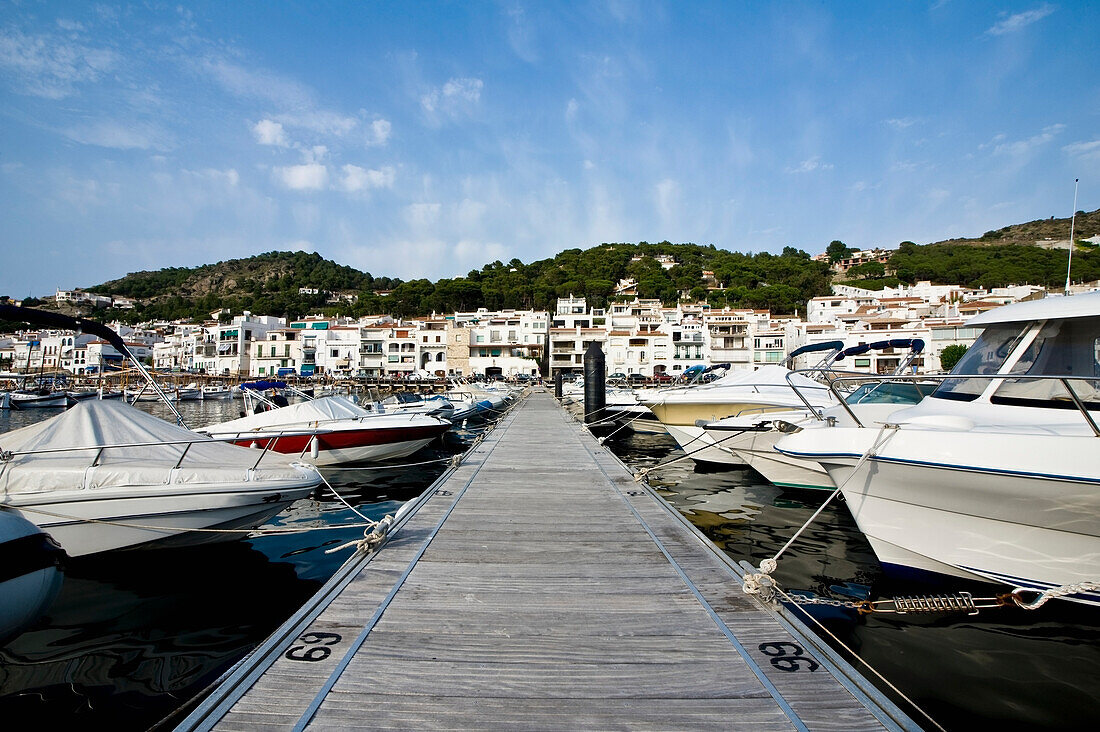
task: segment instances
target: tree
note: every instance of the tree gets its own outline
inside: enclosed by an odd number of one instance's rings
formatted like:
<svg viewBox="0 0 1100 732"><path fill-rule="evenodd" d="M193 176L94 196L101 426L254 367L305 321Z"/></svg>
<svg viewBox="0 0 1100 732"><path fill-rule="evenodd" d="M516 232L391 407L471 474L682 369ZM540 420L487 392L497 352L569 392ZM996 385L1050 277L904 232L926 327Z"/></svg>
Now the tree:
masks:
<svg viewBox="0 0 1100 732"><path fill-rule="evenodd" d="M854 279L858 278L867 280L880 278L885 275L885 268L881 263L872 261L851 267L847 270L846 275L849 279Z"/></svg>
<svg viewBox="0 0 1100 732"><path fill-rule="evenodd" d="M940 366L943 371L951 371L966 352L968 350L967 346L959 344L954 344L944 348L941 352L940 357Z"/></svg>
<svg viewBox="0 0 1100 732"><path fill-rule="evenodd" d="M837 240L833 240L826 249L826 254L828 255L830 263L835 263L847 257L853 251L841 241Z"/></svg>

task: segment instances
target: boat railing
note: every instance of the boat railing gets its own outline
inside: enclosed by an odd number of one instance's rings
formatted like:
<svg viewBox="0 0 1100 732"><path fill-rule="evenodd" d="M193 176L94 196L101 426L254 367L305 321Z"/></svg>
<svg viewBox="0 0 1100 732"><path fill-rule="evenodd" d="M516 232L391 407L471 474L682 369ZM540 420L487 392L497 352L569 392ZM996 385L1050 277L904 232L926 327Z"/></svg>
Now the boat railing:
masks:
<svg viewBox="0 0 1100 732"><path fill-rule="evenodd" d="M235 435L197 436L193 439L108 444L104 445L76 446L6 451L0 449L0 464L8 462L16 457L66 453L95 451L95 455L89 467L98 467L106 451L137 448L177 446L184 445L183 450L173 469L178 469L182 466L192 445L214 442L233 443L250 437L249 433L236 433ZM304 432L287 430L265 434L261 439L267 441L251 469L257 469L264 456L268 454L280 438L315 434L313 430Z"/></svg>
<svg viewBox="0 0 1100 732"><path fill-rule="evenodd" d="M840 371L827 367L814 367L816 368L793 370L784 375L787 384L804 404L808 411L816 417L819 421L824 419L821 414L822 406L813 404L802 391L811 389L831 392L834 398L844 404L844 397L838 393L836 386L837 381L870 380L876 380L882 377L875 375L858 372ZM810 385L806 384L798 385L793 382L792 377L796 374L814 380L816 384Z"/></svg>
<svg viewBox="0 0 1100 732"><path fill-rule="evenodd" d="M849 405L840 395L837 389L837 383L871 378L880 382L913 382L930 381L941 382L949 380L998 380L1057 381L1065 388L1070 400L1093 432L1094 436L1100 437L1100 429L1085 403L1073 388L1070 382L1092 380L1086 377L1054 375L1028 375L1016 373L992 374L949 374L931 375L885 375L870 377L865 374L855 377L838 377L831 382L829 387L838 398L841 405L859 428L866 427ZM818 419L824 421L824 416L815 412Z"/></svg>

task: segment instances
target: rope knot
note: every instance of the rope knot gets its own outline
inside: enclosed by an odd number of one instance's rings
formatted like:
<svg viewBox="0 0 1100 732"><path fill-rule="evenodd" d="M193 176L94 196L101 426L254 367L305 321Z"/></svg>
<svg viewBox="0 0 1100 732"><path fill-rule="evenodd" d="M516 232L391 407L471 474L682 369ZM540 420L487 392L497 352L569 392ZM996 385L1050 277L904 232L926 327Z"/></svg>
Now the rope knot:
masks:
<svg viewBox="0 0 1100 732"><path fill-rule="evenodd" d="M769 558L761 561L759 568L762 573L769 575L777 569L777 561L773 558Z"/></svg>
<svg viewBox="0 0 1100 732"><path fill-rule="evenodd" d="M351 541L325 551L326 554L334 553L349 547L355 547L355 553L367 553L375 549L382 544L388 535L389 530L394 520L394 516L388 515L363 532L365 538Z"/></svg>
<svg viewBox="0 0 1100 732"><path fill-rule="evenodd" d="M743 591L748 595L754 596L765 602L771 602L775 599L776 591L776 587L773 578L766 574L746 574L743 578Z"/></svg>

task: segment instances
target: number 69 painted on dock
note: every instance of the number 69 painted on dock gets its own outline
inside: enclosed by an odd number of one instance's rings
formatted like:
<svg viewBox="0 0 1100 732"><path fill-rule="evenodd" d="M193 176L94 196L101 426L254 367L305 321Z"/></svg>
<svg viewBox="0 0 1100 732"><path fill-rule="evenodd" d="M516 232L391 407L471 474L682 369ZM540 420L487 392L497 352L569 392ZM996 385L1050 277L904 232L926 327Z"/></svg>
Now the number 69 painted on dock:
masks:
<svg viewBox="0 0 1100 732"><path fill-rule="evenodd" d="M340 635L332 633L308 632L299 637L298 641L304 645L294 645L283 655L290 660L316 662L321 661L329 657L331 653L331 647L337 644L343 639Z"/></svg>
<svg viewBox="0 0 1100 732"><path fill-rule="evenodd" d="M758 645L759 651L770 657L770 662L776 669L787 672L795 672L805 670L809 672L814 672L819 668L819 664L804 653L803 649L796 644L789 642L769 642ZM804 668L803 664L807 664Z"/></svg>

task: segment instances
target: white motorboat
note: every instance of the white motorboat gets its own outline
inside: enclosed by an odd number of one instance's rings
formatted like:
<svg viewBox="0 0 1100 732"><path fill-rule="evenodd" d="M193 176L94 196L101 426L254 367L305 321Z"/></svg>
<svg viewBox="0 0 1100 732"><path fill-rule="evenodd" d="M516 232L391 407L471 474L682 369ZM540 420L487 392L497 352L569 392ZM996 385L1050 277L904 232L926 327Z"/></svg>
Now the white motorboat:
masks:
<svg viewBox="0 0 1100 732"><path fill-rule="evenodd" d="M779 440L775 448L784 454L817 461L841 489L851 512L884 567L993 581L1040 590L1100 579L1100 432L1096 419L1100 411L1100 293L1006 305L969 320L967 327L984 327L983 333L932 395L877 422L866 422L853 413L849 424L816 422ZM1080 592L1068 598L1100 605L1100 594Z"/></svg>
<svg viewBox="0 0 1100 732"><path fill-rule="evenodd" d="M732 416L760 418L774 412L788 412L804 407L804 398L812 408L822 409L838 403L828 386L779 365L769 365L754 371L733 371L710 383L658 390L640 402L650 409L680 446L694 461L727 465L744 463L735 454L721 449L704 429L704 425Z"/></svg>
<svg viewBox="0 0 1100 732"><path fill-rule="evenodd" d="M918 355L923 352L925 343L919 339L893 339L853 346L834 355L823 369L814 369L823 380L834 382L840 386L835 395L844 399L847 409L839 405L813 411L808 405L785 412L733 416L707 424L703 428L717 449L707 453L716 461L728 454L730 465L752 467L774 485L790 488L833 491L835 484L818 462L780 453L774 449L775 442L797 425L816 420L832 420L841 424L854 424L848 414L854 411L865 422L884 417L905 405L915 404L934 390L934 385L925 384L880 382L873 377L853 373L846 376L832 368L847 358L864 354L871 350L907 350L893 375L905 373ZM848 381L857 381L871 379L850 392L845 388Z"/></svg>
<svg viewBox="0 0 1100 732"><path fill-rule="evenodd" d="M178 419L174 426L124 403L90 399L51 419L0 435L0 508L16 512L47 532L71 557L152 544L192 544L236 538L240 534L198 531L209 529L244 529L260 525L294 500L309 495L322 481L315 467L264 451L259 453L199 436L184 427L182 417L116 332L95 321L0 304L0 318L92 333L105 339L129 359Z"/></svg>
<svg viewBox="0 0 1100 732"><path fill-rule="evenodd" d="M452 427L451 421L423 414L376 414L363 409L344 397L332 396L277 407L269 404L265 410L233 420L200 428L198 432L248 447L258 447L300 457L316 465L331 465L353 462L375 461L405 457L417 451Z"/></svg>
<svg viewBox="0 0 1100 732"><path fill-rule="evenodd" d="M17 409L58 408L66 408L69 404L68 394L63 391L52 391L45 389L38 390L30 390L14 391L10 393L10 399L11 407Z"/></svg>
<svg viewBox="0 0 1100 732"><path fill-rule="evenodd" d="M231 389L225 386L209 385L201 387L201 400L219 400L231 398L232 394Z"/></svg>
<svg viewBox="0 0 1100 732"><path fill-rule="evenodd" d="M54 418L0 435L4 458L0 465L0 507L17 512L50 534L73 557L156 542L191 543L236 538L235 534L185 534L192 529L256 527L292 501L309 495L320 483L320 476L312 466L293 462L281 455L266 454L211 440L117 401L86 400Z"/></svg>

